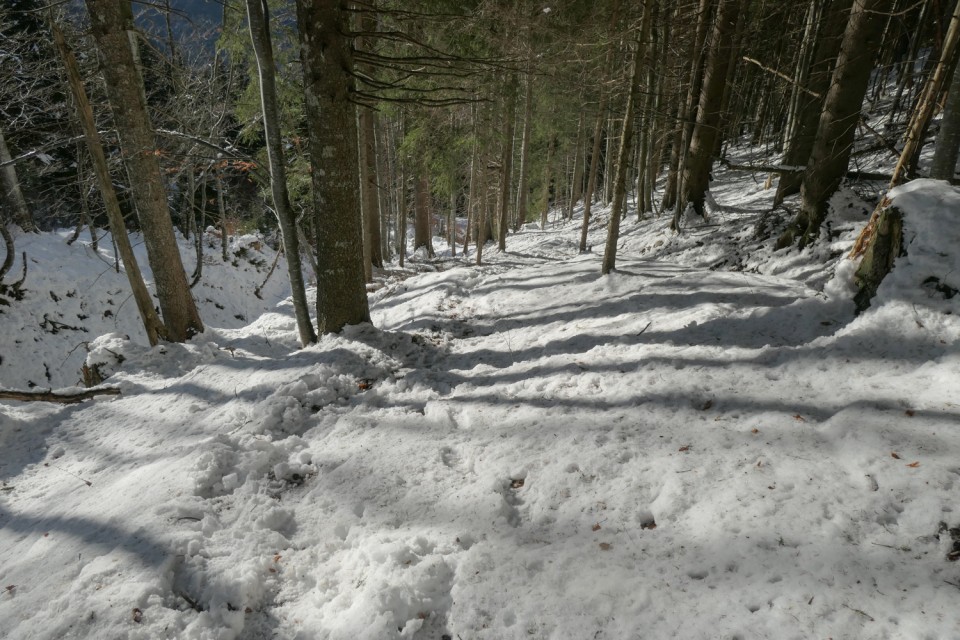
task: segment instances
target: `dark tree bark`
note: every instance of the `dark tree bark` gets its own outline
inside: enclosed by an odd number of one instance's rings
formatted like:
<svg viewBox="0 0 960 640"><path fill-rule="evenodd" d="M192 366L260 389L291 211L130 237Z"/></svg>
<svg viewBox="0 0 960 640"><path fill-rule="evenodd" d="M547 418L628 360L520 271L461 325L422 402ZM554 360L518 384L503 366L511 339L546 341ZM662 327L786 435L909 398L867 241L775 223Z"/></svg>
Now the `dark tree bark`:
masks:
<svg viewBox="0 0 960 640"><path fill-rule="evenodd" d="M414 253L423 247L430 258L434 257L434 251L432 245L432 234L429 177L425 168L421 166L415 178L414 189Z"/></svg>
<svg viewBox="0 0 960 640"><path fill-rule="evenodd" d="M807 165L801 190L802 206L797 218L778 240L777 246L783 248L798 240L801 249L816 238L827 212L828 199L836 192L847 169L856 129L874 61L878 50L890 0L855 0L847 22L839 54L819 122L816 138Z"/></svg>
<svg viewBox="0 0 960 640"><path fill-rule="evenodd" d="M383 259L381 250L380 215L377 181L377 159L375 129L375 112L368 108L362 108L359 113L360 139L362 204L364 225L364 268L366 282L372 282L372 267L383 268ZM361 29L366 32L376 31L376 17L370 10L361 14ZM368 68L365 72L373 74ZM374 1L371 6L376 6Z"/></svg>
<svg viewBox="0 0 960 640"><path fill-rule="evenodd" d="M515 74L511 74L506 87L506 96L503 115L504 125L502 137L501 169L500 192L498 203L499 207L498 248L500 252L506 251L506 237L509 224L509 207L512 191L514 123L516 106L517 82Z"/></svg>
<svg viewBox="0 0 960 640"><path fill-rule="evenodd" d="M797 96L795 123L785 147L782 164L793 167L804 167L812 150L825 97L829 89L834 63L839 52L846 21L853 0L813 0L824 4L819 33L815 40L815 48L806 78L806 91L799 91ZM778 206L788 196L799 193L805 169L801 168L781 173L773 205Z"/></svg>
<svg viewBox="0 0 960 640"><path fill-rule="evenodd" d="M310 318L304 283L296 218L289 200L282 140L280 136L280 117L276 94L275 67L269 21L269 8L266 0L246 0L246 5L251 41L253 45L257 66L272 198L277 215L285 250L293 302L301 346L316 342L317 338ZM224 228L222 240L226 241L226 232Z"/></svg>
<svg viewBox="0 0 960 640"><path fill-rule="evenodd" d="M142 82L132 46L133 20L130 0L86 0L92 31L103 60L102 69L128 173L136 178L130 184L142 229L168 339L179 343L204 330L203 326L184 271L167 205L166 192L157 155L155 135L147 109Z"/></svg>
<svg viewBox="0 0 960 640"><path fill-rule="evenodd" d="M683 169L682 184L682 202L676 211L682 211L689 203L700 216L705 216L704 200L708 188L721 113L722 100L727 78L732 41L740 8L740 0L721 0L717 13L705 68L695 127L692 135L686 164ZM679 221L675 216L672 226L675 230L679 228Z"/></svg>
<svg viewBox="0 0 960 640"><path fill-rule="evenodd" d="M363 271L361 210L357 186L360 182L355 106L351 101L353 64L350 43L344 34L348 32L348 14L338 0L296 0L304 84L305 102L311 162L318 264L317 303L318 329L321 334L339 332L346 325L368 322L370 318Z"/></svg>
<svg viewBox="0 0 960 640"><path fill-rule="evenodd" d="M947 180L954 178L960 145L960 64L958 64L954 72L945 106L943 112L940 128L937 138L934 156L930 168L930 178Z"/></svg>

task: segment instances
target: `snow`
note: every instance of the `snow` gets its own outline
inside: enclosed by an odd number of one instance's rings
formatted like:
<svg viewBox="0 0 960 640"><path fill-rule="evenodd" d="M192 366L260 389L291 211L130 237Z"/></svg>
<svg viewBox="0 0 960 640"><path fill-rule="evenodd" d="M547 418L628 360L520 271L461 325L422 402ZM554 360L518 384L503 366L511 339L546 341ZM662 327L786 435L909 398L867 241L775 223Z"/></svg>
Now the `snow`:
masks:
<svg viewBox="0 0 960 640"><path fill-rule="evenodd" d="M130 302L105 320L102 310L119 308L126 283L86 246L63 247L63 236L18 236L31 261L27 299L2 308L3 387L76 385L80 362L97 363L122 394L68 406L0 401L0 638L372 639L653 638L960 638L960 565L947 559L955 547L960 466L960 377L958 263L960 191L941 182L915 181L891 193L905 213L906 250L869 310L855 317L847 252L873 205L847 189L834 198L828 238L806 251L770 251L780 220L763 212L773 193L741 175L719 170L711 221L689 220L682 236L669 233L666 217L623 222L617 272L601 277L599 252L578 255L579 225L562 221L509 236L506 254L487 248L483 267L441 254L442 271L386 277L370 296L373 321L301 350L278 268L262 301L252 296L274 256L262 245L264 267L226 268L213 248L199 296L208 330L186 345L145 346ZM81 312L86 332L47 333L36 327L44 313L70 325ZM598 211L589 244L602 248L606 211Z"/></svg>

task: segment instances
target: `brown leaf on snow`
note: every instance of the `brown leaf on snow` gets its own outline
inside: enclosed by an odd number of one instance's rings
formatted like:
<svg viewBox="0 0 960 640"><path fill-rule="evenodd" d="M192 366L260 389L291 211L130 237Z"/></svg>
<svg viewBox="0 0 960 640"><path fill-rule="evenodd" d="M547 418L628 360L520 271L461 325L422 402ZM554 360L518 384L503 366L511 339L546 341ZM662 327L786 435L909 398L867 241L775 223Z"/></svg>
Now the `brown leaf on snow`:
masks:
<svg viewBox="0 0 960 640"><path fill-rule="evenodd" d="M920 466L920 462L918 461L916 461L912 463L906 465L907 467L916 468Z"/></svg>
<svg viewBox="0 0 960 640"><path fill-rule="evenodd" d="M757 428L753 428L750 433L757 434L759 433L759 429Z"/></svg>
<svg viewBox="0 0 960 640"><path fill-rule="evenodd" d="M511 479L510 488L513 489L518 489L523 487L525 483L525 478L518 478L516 479Z"/></svg>
<svg viewBox="0 0 960 640"><path fill-rule="evenodd" d="M597 531L601 529L601 525L598 523L596 524L594 524L592 528L592 531Z"/></svg>
<svg viewBox="0 0 960 640"><path fill-rule="evenodd" d="M134 608L132 611L132 618L135 623L141 623L143 614L139 608Z"/></svg>
<svg viewBox="0 0 960 640"><path fill-rule="evenodd" d="M611 544L605 542L601 542L600 544L599 542L599 548L603 551L608 551L612 548Z"/></svg>
<svg viewBox="0 0 960 640"><path fill-rule="evenodd" d="M901 456L899 455L895 452L891 452L891 457L895 459L901 459Z"/></svg>
<svg viewBox="0 0 960 640"><path fill-rule="evenodd" d="M15 590L16 589L16 585L11 584L6 586L5 589L6 592L11 592Z"/></svg>
<svg viewBox="0 0 960 640"><path fill-rule="evenodd" d="M685 445L680 448L679 447L679 452L687 452L691 449L691 445Z"/></svg>
<svg viewBox="0 0 960 640"><path fill-rule="evenodd" d="M911 409L907 409L905 412L905 415L909 416L907 417L912 417L915 415L915 411Z"/></svg>
<svg viewBox="0 0 960 640"><path fill-rule="evenodd" d="M802 422L806 422L805 418L799 414L796 414L792 417L797 421Z"/></svg>

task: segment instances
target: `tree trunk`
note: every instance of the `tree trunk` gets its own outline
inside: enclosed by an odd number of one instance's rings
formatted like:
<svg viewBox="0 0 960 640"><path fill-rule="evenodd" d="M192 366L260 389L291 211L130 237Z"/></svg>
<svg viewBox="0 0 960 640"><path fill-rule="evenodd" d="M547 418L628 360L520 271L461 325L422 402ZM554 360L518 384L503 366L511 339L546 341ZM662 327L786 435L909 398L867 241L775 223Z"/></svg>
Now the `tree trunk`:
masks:
<svg viewBox="0 0 960 640"><path fill-rule="evenodd" d="M203 325L187 281L167 205L165 188L156 149L156 140L147 109L142 82L130 38L133 31L133 18L130 0L85 0L91 19L91 28L104 62L102 68L128 172L135 177L130 186L139 216L168 340L182 342L203 331Z"/></svg>
<svg viewBox="0 0 960 640"><path fill-rule="evenodd" d="M543 190L543 203L541 211L541 230L546 230L548 221L548 216L550 205L550 186L552 179L552 168L554 152L557 142L553 137L548 144L546 160L544 167Z"/></svg>
<svg viewBox="0 0 960 640"><path fill-rule="evenodd" d="M773 205L778 206L788 196L799 193L805 170L804 166L809 158L816 138L819 119L829 87L836 58L839 53L845 26L852 0L832 0L827 3L823 11L819 33L815 41L815 49L806 78L806 86L809 92L798 91L796 110L796 120L786 144L782 164L799 169L781 173Z"/></svg>
<svg viewBox="0 0 960 640"><path fill-rule="evenodd" d="M935 151L930 169L930 178L947 180L954 178L960 145L960 64L958 64L954 72L946 103L944 108L939 132L937 137Z"/></svg>
<svg viewBox="0 0 960 640"><path fill-rule="evenodd" d="M498 248L500 252L506 251L506 236L509 224L509 205L511 200L512 188L511 184L513 171L513 148L515 108L516 104L517 84L516 75L512 73L506 88L507 92L503 116L504 124L502 143L500 192L498 204L499 204Z"/></svg>
<svg viewBox="0 0 960 640"><path fill-rule="evenodd" d="M415 178L414 215L414 252L424 248L430 258L435 257L432 245L432 237L430 203L430 192L429 179L426 168L421 165Z"/></svg>
<svg viewBox="0 0 960 640"><path fill-rule="evenodd" d="M632 152L634 112L639 90L643 44L637 40L633 59L629 91L624 116L624 120L617 158L613 186L613 203L608 224L608 231L601 273L605 275L615 268L621 213L624 207L628 169ZM652 5L654 0L646 0L644 11L644 24L642 34L648 33Z"/></svg>
<svg viewBox="0 0 960 640"><path fill-rule="evenodd" d="M949 27L944 39L938 62L926 82L908 126L903 150L893 173L892 187L901 182L906 173L908 167L915 166L917 156L921 150L926 128L932 116L943 87L952 71L951 65L955 64L955 52L960 41L960 0L957 1Z"/></svg>
<svg viewBox="0 0 960 640"><path fill-rule="evenodd" d="M318 329L321 334L339 332L345 325L370 321L362 261L362 219L357 186L360 181L355 107L351 101L353 63L350 42L345 34L349 32L349 15L338 0L296 0L304 86L306 114L311 162L318 264L317 303Z"/></svg>
<svg viewBox="0 0 960 640"><path fill-rule="evenodd" d="M711 0L700 0L697 16L695 35L691 42L688 62L689 66L687 92L680 105L671 151L670 166L662 202L663 209L674 207L678 199L681 173L684 169L682 159L687 148L696 122L696 110L701 90L703 75L704 56L706 45L706 36L708 31Z"/></svg>
<svg viewBox="0 0 960 640"><path fill-rule="evenodd" d="M246 0L249 31L257 63L259 84L272 199L280 227L286 258L299 337L302 346L317 342L317 337L310 318L300 255L300 249L296 226L296 216L289 201L283 145L280 135L280 115L277 101L274 60L269 21L269 8L266 0Z"/></svg>
<svg viewBox="0 0 960 640"><path fill-rule="evenodd" d="M123 262L128 281L150 345L155 347L161 338L166 338L166 328L158 316L143 278L126 230L122 213L108 168L107 162L90 103L86 94L75 58L58 26L51 22L51 28L57 48L66 69L71 92L74 98L80 123L91 159L115 244Z"/></svg>
<svg viewBox="0 0 960 640"><path fill-rule="evenodd" d="M802 208L796 219L778 240L777 248L788 246L798 239L801 249L816 238L826 214L828 200L836 192L846 171L852 148L855 133L874 60L879 47L881 33L890 0L855 0L844 34L839 54L818 126L817 134L806 169L801 189Z"/></svg>
<svg viewBox="0 0 960 640"><path fill-rule="evenodd" d="M372 281L371 267L383 268L383 258L380 248L380 227L379 202L377 184L377 160L375 136L375 112L369 108L360 108L359 112L360 124L360 140L362 204L364 222L364 241L365 275L367 282ZM378 27L376 17L370 10L361 14L361 31L372 32ZM376 5L375 1L370 3L372 9ZM367 73L373 73L368 68Z"/></svg>
<svg viewBox="0 0 960 640"><path fill-rule="evenodd" d="M699 215L705 217L706 213L704 205L705 195L709 187L709 180L720 119L723 94L729 62L730 50L740 8L740 0L722 0L717 12L708 58L705 65L695 128L692 135L686 164L683 170L683 201L680 210L690 203ZM679 228L679 220L674 219L673 229Z"/></svg>
<svg viewBox="0 0 960 640"><path fill-rule="evenodd" d="M515 231L519 230L526 220L528 210L529 188L528 184L529 166L529 151L532 127L533 105L532 95L533 87L533 74L529 71L529 62L526 74L524 103L523 130L521 141L520 162L518 181L517 213Z"/></svg>
<svg viewBox="0 0 960 640"><path fill-rule="evenodd" d="M585 114L581 109L578 119L577 131L574 149L574 162L570 185L570 195L567 214L564 218L572 220L575 205L580 196L580 183L582 180L582 165L580 149L582 145Z"/></svg>
<svg viewBox="0 0 960 640"><path fill-rule="evenodd" d="M35 231L36 228L21 189L14 164L1 127L0 128L0 162L5 164L0 171L0 187L4 196L0 203L0 215L4 214L2 210L7 210L7 218L19 226L25 231Z"/></svg>
<svg viewBox="0 0 960 640"><path fill-rule="evenodd" d="M599 166L599 155L601 144L601 138L604 116L604 112L606 108L606 97L602 93L595 123L591 156L591 160L586 190L584 194L584 208L579 249L580 253L587 252L587 239L593 199L596 185Z"/></svg>

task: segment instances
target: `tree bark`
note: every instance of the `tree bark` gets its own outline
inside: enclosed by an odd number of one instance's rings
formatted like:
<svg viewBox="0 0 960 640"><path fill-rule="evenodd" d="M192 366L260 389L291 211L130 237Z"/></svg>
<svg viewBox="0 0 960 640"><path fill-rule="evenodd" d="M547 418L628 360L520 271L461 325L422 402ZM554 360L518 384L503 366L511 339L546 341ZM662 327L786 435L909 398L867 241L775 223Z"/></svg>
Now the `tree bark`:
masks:
<svg viewBox="0 0 960 640"><path fill-rule="evenodd" d="M503 116L504 124L502 139L501 169L500 192L498 203L499 207L498 248L500 252L506 252L506 237L509 224L509 206L512 194L513 154L514 122L516 106L517 82L515 74L511 73L506 89L506 96Z"/></svg>
<svg viewBox="0 0 960 640"><path fill-rule="evenodd" d="M801 249L816 238L827 212L828 199L836 192L847 169L855 133L874 60L880 44L880 37L890 0L855 0L847 22L840 51L825 100L815 140L801 187L801 210L796 219L778 240L777 248L788 246L798 239Z"/></svg>
<svg viewBox="0 0 960 640"><path fill-rule="evenodd" d="M432 245L432 233L429 178L426 167L421 166L414 179L414 253L422 248L426 250L427 254L430 258L435 257Z"/></svg>
<svg viewBox="0 0 960 640"><path fill-rule="evenodd" d="M613 186L613 203L608 224L608 232L602 264L602 274L606 275L615 268L621 213L625 205L626 178L632 153L634 111L639 91L639 81L643 46L640 41L636 42L631 74L630 85L624 116L624 123L618 151ZM644 9L644 32L648 31L648 26L653 0L647 0Z"/></svg>
<svg viewBox="0 0 960 640"><path fill-rule="evenodd" d="M85 0L91 20L91 29L103 59L102 69L128 173L135 178L130 185L142 229L168 339L177 342L182 342L203 331L203 325L187 281L167 205L165 188L156 149L156 139L147 109L142 82L130 38L133 31L133 18L130 0Z"/></svg>
<svg viewBox="0 0 960 640"><path fill-rule="evenodd" d="M957 161L960 150L960 64L958 64L954 72L943 113L939 132L937 137L934 155L930 169L930 178L947 180L953 178L955 174Z"/></svg>
<svg viewBox="0 0 960 640"><path fill-rule="evenodd" d="M161 338L166 338L167 330L154 308L152 299L145 283L128 236L117 196L113 186L101 140L96 125L92 109L84 88L75 58L58 26L51 22L51 28L56 45L67 73L68 81L76 106L80 123L91 159L113 238L124 264L124 269L150 345L155 347Z"/></svg>
<svg viewBox="0 0 960 640"><path fill-rule="evenodd" d="M16 224L25 231L34 231L36 228L21 189L14 164L1 127L0 128L0 163L4 164L0 170L0 187L4 196L0 204L0 217L7 210L8 219Z"/></svg>
<svg viewBox="0 0 960 640"><path fill-rule="evenodd" d="M296 225L296 218L289 200L283 146L280 134L280 116L276 92L275 67L269 21L269 8L266 0L246 0L246 6L251 40L256 58L272 197L284 245L294 308L301 347L318 341L310 318L300 255L300 248ZM226 229L222 231L225 241ZM218 173L218 191L220 186Z"/></svg>
<svg viewBox="0 0 960 640"><path fill-rule="evenodd" d="M795 122L785 148L782 164L791 167L802 167L806 165L813 147L825 97L829 89L832 72L836 58L839 53L847 16L853 0L827 0L821 19L821 27L815 41L815 49L806 76L806 91L798 91L795 108L796 112ZM799 193L804 174L803 168L781 172L773 206L779 205L788 196Z"/></svg>
<svg viewBox="0 0 960 640"><path fill-rule="evenodd" d="M321 334L337 333L347 325L368 322L370 318L362 261L362 219L357 186L360 181L355 107L351 101L353 63L350 42L344 34L348 33L348 13L338 0L296 0L304 86L306 115L311 162L318 263L317 304L318 329Z"/></svg>
<svg viewBox="0 0 960 640"><path fill-rule="evenodd" d="M740 9L740 0L721 0L717 13L708 56L705 66L695 128L692 135L686 164L683 170L682 188L683 200L679 211L690 204L699 215L705 217L704 199L708 188L721 113L722 101L732 42ZM675 217L672 228L679 229L679 221Z"/></svg>
<svg viewBox="0 0 960 640"><path fill-rule="evenodd" d="M524 101L523 130L521 141L520 162L518 181L518 192L515 231L519 230L526 220L529 194L528 180L529 170L529 152L531 133L533 125L532 118L533 110L532 105L533 75L530 71L528 61L528 68L526 72Z"/></svg>

